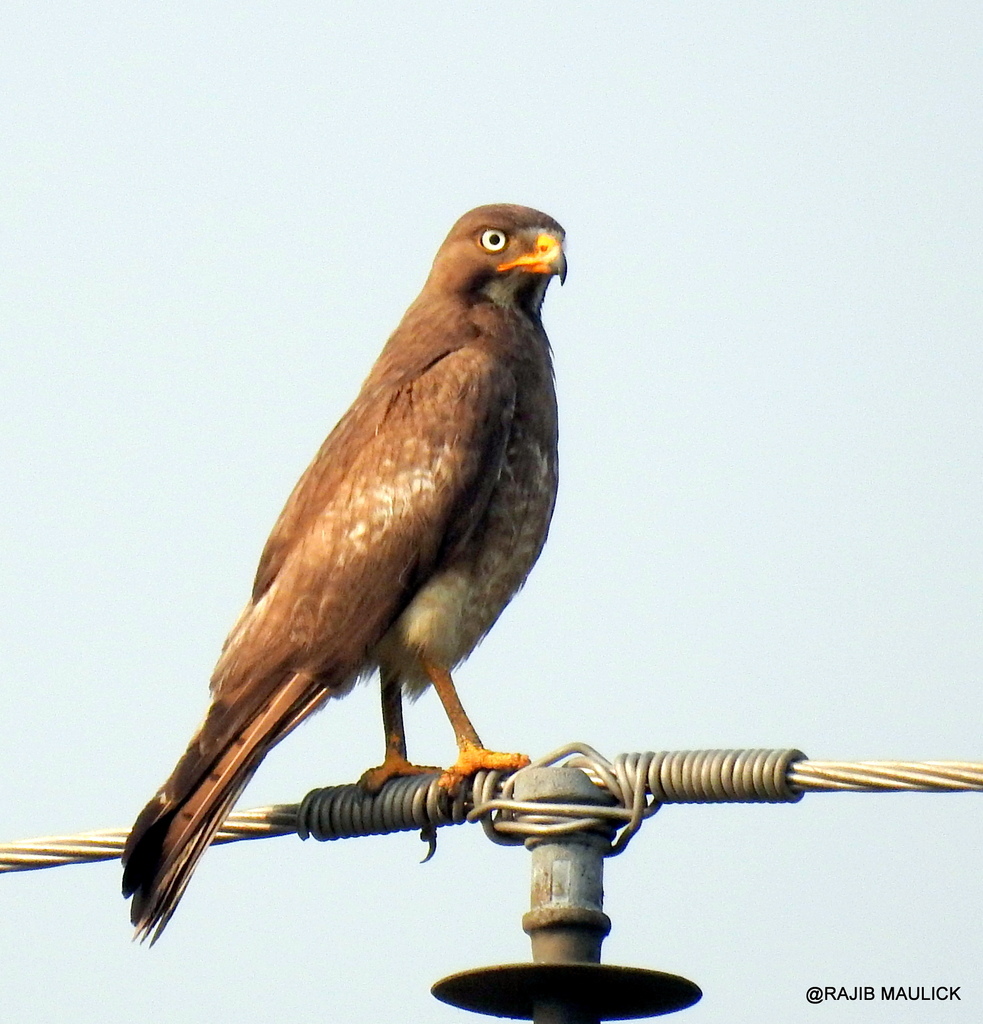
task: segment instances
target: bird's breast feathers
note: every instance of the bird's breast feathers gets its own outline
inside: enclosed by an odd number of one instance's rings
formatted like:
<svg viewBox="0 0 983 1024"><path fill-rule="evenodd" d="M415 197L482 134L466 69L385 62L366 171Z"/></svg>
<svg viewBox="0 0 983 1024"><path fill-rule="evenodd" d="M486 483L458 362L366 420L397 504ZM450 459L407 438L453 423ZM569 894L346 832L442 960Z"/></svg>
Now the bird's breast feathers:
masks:
<svg viewBox="0 0 983 1024"><path fill-rule="evenodd" d="M453 561L423 584L377 647L376 658L389 672L401 675L410 694L421 691L430 683L420 668L419 654L440 665L455 666L472 652L525 581L544 544L553 507L556 484L556 453L528 440L509 449L484 515Z"/></svg>

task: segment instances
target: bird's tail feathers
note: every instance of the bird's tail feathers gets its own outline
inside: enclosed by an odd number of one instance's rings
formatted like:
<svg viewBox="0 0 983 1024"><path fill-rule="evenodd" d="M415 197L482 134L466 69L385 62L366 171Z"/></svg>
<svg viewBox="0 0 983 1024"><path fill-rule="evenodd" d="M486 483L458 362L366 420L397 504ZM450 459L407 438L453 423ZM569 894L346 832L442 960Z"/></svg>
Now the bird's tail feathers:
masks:
<svg viewBox="0 0 983 1024"><path fill-rule="evenodd" d="M268 750L298 724L312 709L330 694L320 688L312 694L310 675L298 672L210 761L202 763L197 783L184 794L168 800L167 784L143 811L134 826L124 854L123 895L132 895L131 919L140 942L149 937L152 945L159 937L183 895L195 867ZM188 765L179 763L174 774L186 773ZM181 762L198 755L191 747Z"/></svg>

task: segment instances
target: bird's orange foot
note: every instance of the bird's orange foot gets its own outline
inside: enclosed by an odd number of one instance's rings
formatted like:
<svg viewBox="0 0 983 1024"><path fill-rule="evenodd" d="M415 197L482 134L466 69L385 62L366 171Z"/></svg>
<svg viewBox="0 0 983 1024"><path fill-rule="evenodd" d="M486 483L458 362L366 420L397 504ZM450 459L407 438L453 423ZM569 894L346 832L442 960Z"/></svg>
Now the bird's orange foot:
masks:
<svg viewBox="0 0 983 1024"><path fill-rule="evenodd" d="M382 764L363 773L359 780L359 786L371 795L377 794L390 779L394 778L425 774L436 774L442 772L440 767L415 765L402 756L388 751L386 757Z"/></svg>
<svg viewBox="0 0 983 1024"><path fill-rule="evenodd" d="M440 787L453 792L463 780L482 770L514 771L529 765L531 760L527 755L516 753L504 753L488 750L482 747L469 745L461 748L457 762L442 773L439 782Z"/></svg>

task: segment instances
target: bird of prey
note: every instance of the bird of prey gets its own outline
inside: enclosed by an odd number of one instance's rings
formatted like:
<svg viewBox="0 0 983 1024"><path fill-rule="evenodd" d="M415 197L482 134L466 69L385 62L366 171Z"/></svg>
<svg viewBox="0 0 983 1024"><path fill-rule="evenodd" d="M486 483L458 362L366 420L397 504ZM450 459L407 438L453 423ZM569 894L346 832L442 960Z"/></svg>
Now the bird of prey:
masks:
<svg viewBox="0 0 983 1024"><path fill-rule="evenodd" d="M498 753L484 748L455 691L450 672L471 653L524 582L545 543L557 488L557 419L550 346L541 322L541 307L551 276L565 277L564 230L547 214L514 205L486 205L459 219L439 249L425 285L386 344L355 400L297 483L262 553L250 599L227 639L211 681L211 706L170 777L137 818L125 846L123 884L138 938L156 940L170 919L202 854L267 752L313 712L378 668L386 749L383 763L362 775L362 785L374 793L391 777L428 771L407 760L402 713L403 693L413 699L433 684L455 733L459 757L440 779L449 789L481 768L513 769L529 762L524 755Z"/></svg>

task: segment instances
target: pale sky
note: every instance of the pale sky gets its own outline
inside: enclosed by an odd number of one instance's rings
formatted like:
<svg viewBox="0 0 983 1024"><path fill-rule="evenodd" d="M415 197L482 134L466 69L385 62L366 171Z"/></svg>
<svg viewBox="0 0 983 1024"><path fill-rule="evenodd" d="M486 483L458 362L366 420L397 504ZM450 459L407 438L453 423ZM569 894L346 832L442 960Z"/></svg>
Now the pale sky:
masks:
<svg viewBox="0 0 983 1024"><path fill-rule="evenodd" d="M479 203L516 202L546 210L567 228L570 277L546 299L561 414L561 490L551 538L528 585L457 678L480 734L498 748L540 754L577 739L605 752L711 747L798 746L812 759L983 759L981 292L983 213L983 13L978 3L507 4L85 3L7 3L0 18L0 524L1 840L127 825L168 774L204 710L211 667L249 588L263 540L298 476L341 413L423 280L437 246L457 216ZM528 854L491 845L477 827L445 830L431 864L415 834L326 844L283 838L210 851L166 933L153 950L133 945L116 863L4 876L0 936L0 1021L89 1024L286 1021L433 1024L480 1020L433 1001L429 985L454 970L527 959ZM979 795L817 795L792 806L666 807L607 870L608 961L682 973L706 993L679 1021L979 1021L983 1012ZM309 721L266 759L241 806L298 801L312 787L351 781L382 756L377 686L373 683ZM963 986L953 1005L806 1004L809 985L945 985ZM426 764L453 759L452 734L432 694L408 714L410 754Z"/></svg>

